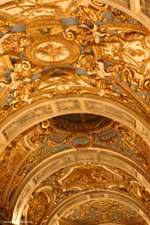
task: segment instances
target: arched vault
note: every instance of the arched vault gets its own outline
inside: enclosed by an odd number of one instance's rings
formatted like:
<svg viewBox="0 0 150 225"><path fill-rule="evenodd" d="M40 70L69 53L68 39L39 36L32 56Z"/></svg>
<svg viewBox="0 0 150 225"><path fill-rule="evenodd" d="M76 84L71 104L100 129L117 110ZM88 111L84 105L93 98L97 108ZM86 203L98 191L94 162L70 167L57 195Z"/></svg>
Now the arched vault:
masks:
<svg viewBox="0 0 150 225"><path fill-rule="evenodd" d="M94 225L150 225L150 82L150 0L144 0L14 0L0 0L0 223L4 224L53 225L57 224L64 225L79 225L83 224Z"/></svg>

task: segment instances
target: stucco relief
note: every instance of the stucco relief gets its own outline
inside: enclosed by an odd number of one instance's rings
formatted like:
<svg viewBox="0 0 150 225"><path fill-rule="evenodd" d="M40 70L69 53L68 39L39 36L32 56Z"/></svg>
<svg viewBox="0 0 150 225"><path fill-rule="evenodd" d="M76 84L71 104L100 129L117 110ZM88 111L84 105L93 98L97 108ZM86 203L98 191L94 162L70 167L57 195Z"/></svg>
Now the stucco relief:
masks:
<svg viewBox="0 0 150 225"><path fill-rule="evenodd" d="M80 0L76 1L56 0L22 0L8 1L1 0L0 5L0 174L0 214L3 218L3 223L23 224L60 225L80 225L84 223L95 225L99 224L112 225L116 224L121 225L150 225L150 179L149 175L150 165L150 124L150 46L149 17L148 9L149 1Z"/></svg>

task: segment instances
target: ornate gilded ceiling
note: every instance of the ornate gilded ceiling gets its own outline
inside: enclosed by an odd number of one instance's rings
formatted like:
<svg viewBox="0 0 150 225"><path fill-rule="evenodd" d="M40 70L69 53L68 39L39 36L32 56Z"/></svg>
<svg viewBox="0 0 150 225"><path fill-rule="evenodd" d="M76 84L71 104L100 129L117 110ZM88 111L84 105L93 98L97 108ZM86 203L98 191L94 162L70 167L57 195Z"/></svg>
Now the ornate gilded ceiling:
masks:
<svg viewBox="0 0 150 225"><path fill-rule="evenodd" d="M150 0L144 0L53 0L0 0L0 220L0 224L67 225L150 225L150 30Z"/></svg>

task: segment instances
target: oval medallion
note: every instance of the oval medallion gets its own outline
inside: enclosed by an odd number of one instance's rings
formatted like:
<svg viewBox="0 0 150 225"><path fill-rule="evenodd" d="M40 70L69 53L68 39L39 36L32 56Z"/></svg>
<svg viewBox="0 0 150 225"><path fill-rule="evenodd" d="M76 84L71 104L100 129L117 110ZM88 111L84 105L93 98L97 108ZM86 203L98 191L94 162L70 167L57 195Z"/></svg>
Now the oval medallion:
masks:
<svg viewBox="0 0 150 225"><path fill-rule="evenodd" d="M26 50L26 56L31 60L33 64L37 64L43 66L53 65L56 66L62 66L66 64L70 64L76 61L78 58L80 54L79 48L78 47L73 41L69 41L65 39L61 36L54 36L50 37L45 37L37 41L33 42L33 44L29 46Z"/></svg>

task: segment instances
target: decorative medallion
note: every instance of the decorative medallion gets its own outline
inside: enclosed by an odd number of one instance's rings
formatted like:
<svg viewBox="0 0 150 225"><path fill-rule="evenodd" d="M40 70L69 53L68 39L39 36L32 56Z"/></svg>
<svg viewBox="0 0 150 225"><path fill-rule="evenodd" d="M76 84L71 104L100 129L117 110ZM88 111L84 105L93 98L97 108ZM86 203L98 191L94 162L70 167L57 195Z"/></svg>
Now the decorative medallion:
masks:
<svg viewBox="0 0 150 225"><path fill-rule="evenodd" d="M33 44L29 46L26 50L26 56L31 60L33 64L35 64L43 66L50 66L48 65L55 66L62 66L66 64L70 64L74 62L79 58L80 52L78 46L73 41L69 41L65 39L61 36L46 36L48 37L44 37L38 38L38 41L33 42Z"/></svg>

